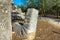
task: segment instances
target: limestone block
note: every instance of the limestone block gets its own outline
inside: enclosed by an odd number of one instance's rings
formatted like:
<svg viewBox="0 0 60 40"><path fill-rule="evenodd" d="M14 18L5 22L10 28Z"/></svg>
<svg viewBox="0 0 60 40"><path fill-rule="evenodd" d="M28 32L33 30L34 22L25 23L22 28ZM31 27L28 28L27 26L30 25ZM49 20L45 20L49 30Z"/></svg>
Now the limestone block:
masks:
<svg viewBox="0 0 60 40"><path fill-rule="evenodd" d="M29 30L27 32L29 33L37 31L36 30L37 23L38 15L38 10L37 10L33 8L29 9L28 8L27 14L31 15L29 25Z"/></svg>
<svg viewBox="0 0 60 40"><path fill-rule="evenodd" d="M12 34L11 36L12 32L11 21L11 9L10 11L11 7L10 2L12 0L0 0L0 40L11 40L11 38Z"/></svg>
<svg viewBox="0 0 60 40"><path fill-rule="evenodd" d="M38 14L38 10L37 10L33 8L29 9L28 8L27 15L30 15L30 19L29 26L28 25L29 29L27 31L28 35L27 36L27 40L33 40L35 38L35 34L37 25Z"/></svg>

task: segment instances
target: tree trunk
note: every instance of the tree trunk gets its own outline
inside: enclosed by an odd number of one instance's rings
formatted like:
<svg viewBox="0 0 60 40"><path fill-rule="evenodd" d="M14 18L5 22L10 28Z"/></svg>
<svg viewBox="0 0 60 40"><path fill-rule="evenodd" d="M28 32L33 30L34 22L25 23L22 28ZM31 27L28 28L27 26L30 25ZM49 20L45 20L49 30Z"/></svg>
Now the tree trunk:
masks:
<svg viewBox="0 0 60 40"><path fill-rule="evenodd" d="M59 15L58 14L58 9L56 10L57 12L57 19Z"/></svg>
<svg viewBox="0 0 60 40"><path fill-rule="evenodd" d="M11 9L10 11L11 7L11 4L10 6L11 0L0 0L0 40L11 40L11 38L12 34L11 36L12 32L11 21Z"/></svg>

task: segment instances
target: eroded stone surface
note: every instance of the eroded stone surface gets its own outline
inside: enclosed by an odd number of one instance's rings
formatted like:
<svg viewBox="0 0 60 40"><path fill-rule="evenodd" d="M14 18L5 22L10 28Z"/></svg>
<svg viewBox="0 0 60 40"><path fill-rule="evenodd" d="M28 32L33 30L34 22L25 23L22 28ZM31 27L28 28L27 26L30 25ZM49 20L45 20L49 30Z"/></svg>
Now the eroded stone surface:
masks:
<svg viewBox="0 0 60 40"><path fill-rule="evenodd" d="M11 9L10 1L12 0L0 0L0 40L11 40L12 29L11 24L11 14L10 7Z"/></svg>

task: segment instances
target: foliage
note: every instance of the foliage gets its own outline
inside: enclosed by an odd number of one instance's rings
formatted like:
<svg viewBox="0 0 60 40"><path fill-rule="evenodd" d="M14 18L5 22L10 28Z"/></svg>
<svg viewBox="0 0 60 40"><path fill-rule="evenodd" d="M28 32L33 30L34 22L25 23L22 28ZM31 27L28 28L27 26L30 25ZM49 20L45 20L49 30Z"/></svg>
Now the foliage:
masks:
<svg viewBox="0 0 60 40"><path fill-rule="evenodd" d="M23 0L24 4L24 5L20 7L22 10L26 12L27 9L29 8L33 8L38 9L40 13L44 15L45 14L50 12L54 10L56 10L57 13L57 10L60 10L60 0L27 0L29 1L25 0L27 1ZM56 13L55 12L55 14L56 14Z"/></svg>

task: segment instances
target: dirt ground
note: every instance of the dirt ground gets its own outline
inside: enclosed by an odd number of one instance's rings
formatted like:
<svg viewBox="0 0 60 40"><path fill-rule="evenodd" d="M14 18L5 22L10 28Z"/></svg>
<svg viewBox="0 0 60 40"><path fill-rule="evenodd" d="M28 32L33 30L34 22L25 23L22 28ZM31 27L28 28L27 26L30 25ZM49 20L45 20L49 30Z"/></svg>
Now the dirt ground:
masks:
<svg viewBox="0 0 60 40"><path fill-rule="evenodd" d="M47 22L48 21L45 21L38 19L37 29L36 34L36 36L34 40L60 40L60 29L56 28L55 29L55 25L52 25ZM13 33L12 40L22 40L18 37L17 37L15 33Z"/></svg>
<svg viewBox="0 0 60 40"><path fill-rule="evenodd" d="M36 36L34 40L60 40L60 29L56 28L57 26L49 24L47 21L43 21L39 19L38 22L37 27Z"/></svg>

